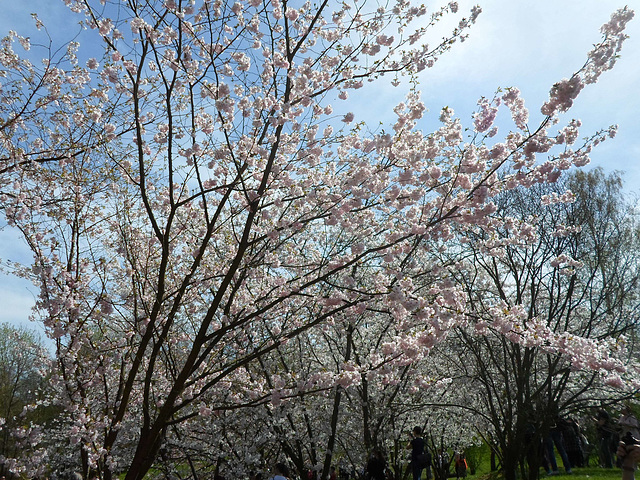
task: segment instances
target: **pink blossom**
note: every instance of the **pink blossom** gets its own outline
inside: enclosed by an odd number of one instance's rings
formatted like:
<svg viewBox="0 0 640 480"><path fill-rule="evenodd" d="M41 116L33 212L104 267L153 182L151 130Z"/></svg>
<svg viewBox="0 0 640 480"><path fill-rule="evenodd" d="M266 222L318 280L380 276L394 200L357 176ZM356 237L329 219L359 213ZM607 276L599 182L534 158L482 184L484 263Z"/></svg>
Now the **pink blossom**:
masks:
<svg viewBox="0 0 640 480"><path fill-rule="evenodd" d="M376 37L376 41L379 45L386 46L390 46L393 44L394 40L394 36L380 35Z"/></svg>
<svg viewBox="0 0 640 480"><path fill-rule="evenodd" d="M240 15L241 14L243 10L243 6L241 3L237 2L235 3L234 3L231 9L234 14L236 15Z"/></svg>
<svg viewBox="0 0 640 480"><path fill-rule="evenodd" d="M217 89L218 97L222 97L226 96L230 94L230 86L224 83L219 83L217 87Z"/></svg>
<svg viewBox="0 0 640 480"><path fill-rule="evenodd" d="M624 388L624 383L620 376L616 374L611 374L605 378L604 381L605 384L612 387L622 389L620 388Z"/></svg>
<svg viewBox="0 0 640 480"><path fill-rule="evenodd" d="M30 43L30 39L25 37L19 36L18 39L19 42L24 49L24 50L29 51L31 47Z"/></svg>
<svg viewBox="0 0 640 480"><path fill-rule="evenodd" d="M201 404L199 408L199 414L204 417L207 417L211 415L212 411L212 409L208 407L204 404Z"/></svg>
<svg viewBox="0 0 640 480"><path fill-rule="evenodd" d="M375 44L377 45L367 45L363 47L362 52L368 55L373 56L379 53L381 49L379 44Z"/></svg>
<svg viewBox="0 0 640 480"><path fill-rule="evenodd" d="M130 21L131 30L135 32L141 29L145 29L147 25L145 21L142 19L138 17L135 18Z"/></svg>
<svg viewBox="0 0 640 480"><path fill-rule="evenodd" d="M299 16L299 14L297 10L293 8L287 6L285 14L286 18L290 20L291 21L296 21Z"/></svg>
<svg viewBox="0 0 640 480"><path fill-rule="evenodd" d="M113 25L110 19L106 18L108 19L102 19L98 21L99 31L99 32L102 36L106 36L107 35L112 31L114 26Z"/></svg>
<svg viewBox="0 0 640 480"><path fill-rule="evenodd" d="M433 347L458 326L565 357L572 366L607 372L607 385L620 386L625 365L615 357L624 347L551 331L545 319L531 319L527 308L499 303L493 294L480 299L495 308L474 312L456 277L467 278L468 263L459 253L470 244L484 259L502 261L507 248L524 249L538 238L536 223L497 216L497 198L506 191L555 181L564 171L587 162L591 148L608 136L606 129L578 148L579 121L555 128L556 116L529 130L529 115L518 90L510 87L492 99L481 99L471 124L444 107L436 131L423 130L425 106L416 88L395 109L395 124L363 129L342 125L356 121L354 113L335 112L328 102L387 74L393 82L431 66L477 17L478 8L440 48L422 45L428 21L406 30L427 8L401 0L362 11L349 4L333 3L328 16L315 18L313 2L292 9L279 0L188 2L164 1L164 11L131 10L131 3L123 2L113 23L89 2L66 0L96 17L92 35L114 35L100 52L81 69L73 45L47 68L41 93L27 62L5 48L0 58L21 96L11 104L11 88L4 88L8 112L20 112L25 92L36 94L25 118L16 118L4 135L5 162L0 201L7 220L26 236L37 266L23 271L42 283L38 307L49 335L58 339L57 365L67 370L52 373L66 409L67 435L82 446L91 465L112 465L105 437L116 421L112 442L135 445L144 434L137 425L142 414L161 432L169 425L152 409L145 411L144 388L159 406L174 409L177 430L195 425L215 435L229 422L242 433L246 418L219 409L273 401L252 412L270 443L273 419L300 418L297 406L302 390L327 390L304 400L314 407L332 399L331 387L353 387L366 375L374 395L388 385L399 385L399 401L411 400L404 385L419 396L424 388L451 390L451 378L421 376L421 363ZM585 67L553 87L543 109L552 117L570 107L581 88L613 64L630 12L622 10L602 29L608 37L591 52ZM571 275L583 264L568 255L546 258L542 274ZM516 128L494 142L500 105L508 108ZM547 206L573 201L570 191L538 198ZM579 231L572 225L551 228L552 242ZM120 395L124 371L135 389L126 400ZM27 162L45 156L62 160L31 169ZM447 1L432 19L459 10L458 3ZM15 436L37 442L40 433L30 426ZM395 51L393 33L399 26L403 44ZM203 354L184 370L184 361L199 350ZM116 40L123 25L132 27L124 41ZM249 448L236 436L240 460ZM308 409L315 423L325 408ZM154 362L147 352L156 346L162 353ZM347 341L352 341L351 360L344 361ZM183 392L172 405L169 392ZM263 354L263 366L248 363ZM538 153L550 157L537 163Z"/></svg>
<svg viewBox="0 0 640 480"><path fill-rule="evenodd" d="M566 112L573 104L573 102L583 88L584 84L578 75L575 75L569 79L564 79L553 86L550 92L550 99L541 107L541 112L545 115L553 115L557 112Z"/></svg>
<svg viewBox="0 0 640 480"><path fill-rule="evenodd" d="M493 105L493 102L490 102L484 98L483 98L477 102L479 103L481 110L474 115L475 119L474 120L475 130L478 132L485 132L491 128L496 117L498 110L497 106Z"/></svg>
<svg viewBox="0 0 640 480"><path fill-rule="evenodd" d="M507 88L507 92L501 97L507 107L511 110L512 117L517 127L522 130L526 129L526 127L529 117L529 113L524 105L524 101L520 96L520 91L516 88Z"/></svg>
<svg viewBox="0 0 640 480"><path fill-rule="evenodd" d="M351 123L354 119L354 114L351 112L350 112L345 115L344 116L342 120L345 123Z"/></svg>

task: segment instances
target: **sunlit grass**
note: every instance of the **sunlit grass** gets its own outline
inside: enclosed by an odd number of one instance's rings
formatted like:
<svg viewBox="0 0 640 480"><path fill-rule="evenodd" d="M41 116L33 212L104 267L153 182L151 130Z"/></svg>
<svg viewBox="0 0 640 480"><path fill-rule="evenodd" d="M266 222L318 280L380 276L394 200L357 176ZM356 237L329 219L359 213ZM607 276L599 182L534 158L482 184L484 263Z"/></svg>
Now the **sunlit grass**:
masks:
<svg viewBox="0 0 640 480"><path fill-rule="evenodd" d="M599 468L597 456L594 453L589 459L589 466L584 468L573 468L571 474L567 474L563 468L561 458L556 458L559 469L559 474L555 475L547 475L541 467L540 471L540 480L553 480L557 479L568 480L620 480L622 475L622 470L616 467L609 469ZM467 456L469 461L469 456L474 457L472 461L475 461L477 470L475 475L469 475L463 480L503 480L503 475L499 472L491 472L490 465L490 455L488 446L484 445L480 447L475 447L469 450ZM640 475L636 478L640 479ZM455 474L452 478L455 478Z"/></svg>
<svg viewBox="0 0 640 480"><path fill-rule="evenodd" d="M620 480L622 475L621 469L615 467L611 469L607 469L596 467L578 468L574 468L571 474L567 474L561 466L557 475L547 475L541 468L540 473L540 479L548 478L550 480L554 479L591 480ZM474 475L467 476L465 480L500 480L504 477L498 472L491 473L484 471L479 471Z"/></svg>

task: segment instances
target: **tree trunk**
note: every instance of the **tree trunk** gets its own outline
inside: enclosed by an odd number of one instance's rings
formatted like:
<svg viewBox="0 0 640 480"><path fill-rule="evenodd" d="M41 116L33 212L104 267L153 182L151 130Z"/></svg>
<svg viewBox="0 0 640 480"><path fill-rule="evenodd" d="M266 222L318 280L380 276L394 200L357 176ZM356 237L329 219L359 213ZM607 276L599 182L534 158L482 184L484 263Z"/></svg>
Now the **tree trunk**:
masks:
<svg viewBox="0 0 640 480"><path fill-rule="evenodd" d="M505 455L503 459L502 465L503 469L503 475L505 480L516 480L518 476L517 473L519 462L517 456L511 455Z"/></svg>
<svg viewBox="0 0 640 480"><path fill-rule="evenodd" d="M134 457L126 474L125 480L142 480L153 464L154 461L159 452L162 442L162 432L157 429L154 424L150 430L141 434Z"/></svg>
<svg viewBox="0 0 640 480"><path fill-rule="evenodd" d="M327 454L326 454L322 472L321 479L324 479L328 477L332 461L334 447L336 439L338 418L339 418L339 410L342 394L342 386L336 386L336 390L331 421L331 432L327 447ZM351 357L353 327L350 324L347 330L347 342L345 356L345 361L349 361Z"/></svg>

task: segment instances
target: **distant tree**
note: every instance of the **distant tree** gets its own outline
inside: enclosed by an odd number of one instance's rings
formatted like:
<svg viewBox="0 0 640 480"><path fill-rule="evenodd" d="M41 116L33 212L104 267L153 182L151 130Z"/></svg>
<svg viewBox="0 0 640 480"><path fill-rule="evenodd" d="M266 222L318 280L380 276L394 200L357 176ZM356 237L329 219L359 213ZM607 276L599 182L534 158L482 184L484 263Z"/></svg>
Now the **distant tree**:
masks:
<svg viewBox="0 0 640 480"><path fill-rule="evenodd" d="M515 478L518 464L526 465L527 455L538 448L541 437L546 434L558 415L572 415L602 404L612 404L635 393L638 385L635 372L624 373L624 359L638 356L637 339L640 310L640 232L636 213L624 196L620 174L607 175L597 169L587 172L576 172L554 184L514 190L503 195L497 201L500 227L487 236L482 234L465 245L470 256L455 273L459 280L466 283L471 305L478 317L470 329L461 328L438 353L447 357L446 368L477 391L479 401L469 405L489 420L491 436L507 478ZM538 456L530 455L535 461L529 478L538 478ZM512 312L506 319L502 311Z"/></svg>
<svg viewBox="0 0 640 480"><path fill-rule="evenodd" d="M17 327L7 323L0 323L0 458L10 458L19 454L22 447L19 440L16 440L15 435L22 428L26 428L30 421L39 420L34 412L27 407L34 406L43 393L45 377L49 369L50 358L37 335L32 331ZM4 472L4 463L2 467Z"/></svg>

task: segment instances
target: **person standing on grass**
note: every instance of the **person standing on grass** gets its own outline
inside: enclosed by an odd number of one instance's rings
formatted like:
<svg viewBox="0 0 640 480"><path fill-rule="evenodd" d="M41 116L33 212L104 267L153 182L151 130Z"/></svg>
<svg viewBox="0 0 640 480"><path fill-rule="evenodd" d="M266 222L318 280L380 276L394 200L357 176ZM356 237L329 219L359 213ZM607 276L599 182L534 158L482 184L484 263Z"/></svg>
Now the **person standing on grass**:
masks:
<svg viewBox="0 0 640 480"><path fill-rule="evenodd" d="M567 456L572 467L576 467L581 468L585 466L584 459L584 447L579 426L573 418L568 417L566 418L560 418L558 424L561 431L565 449Z"/></svg>
<svg viewBox="0 0 640 480"><path fill-rule="evenodd" d="M466 477L467 473L467 469L468 467L464 453L465 452L456 452L454 456L455 471L457 480Z"/></svg>
<svg viewBox="0 0 640 480"><path fill-rule="evenodd" d="M375 449L368 462L367 463L365 471L365 480L385 480L386 474L386 462L381 450Z"/></svg>
<svg viewBox="0 0 640 480"><path fill-rule="evenodd" d="M428 455L426 451L426 444L422 436L422 431L421 427L417 426L413 428L412 433L413 439L407 444L407 449L411 450L411 465L413 476L413 480L421 480L422 470L427 468L429 462L427 457Z"/></svg>
<svg viewBox="0 0 640 480"><path fill-rule="evenodd" d="M605 468L613 468L612 448L614 437L615 429L612 424L610 416L606 410L602 409L598 411L596 419L596 428L599 439L599 453L601 466Z"/></svg>
<svg viewBox="0 0 640 480"><path fill-rule="evenodd" d="M543 439L543 443L547 459L551 467L551 474L554 475L560 474L559 473L554 450L554 445L561 457L566 473L570 474L572 473L571 466L568 456L565 450L563 438L560 423L560 417L556 416L553 421L548 433Z"/></svg>

